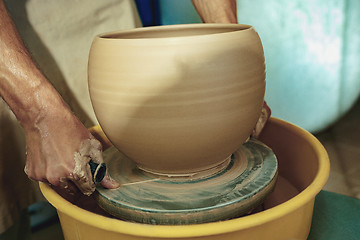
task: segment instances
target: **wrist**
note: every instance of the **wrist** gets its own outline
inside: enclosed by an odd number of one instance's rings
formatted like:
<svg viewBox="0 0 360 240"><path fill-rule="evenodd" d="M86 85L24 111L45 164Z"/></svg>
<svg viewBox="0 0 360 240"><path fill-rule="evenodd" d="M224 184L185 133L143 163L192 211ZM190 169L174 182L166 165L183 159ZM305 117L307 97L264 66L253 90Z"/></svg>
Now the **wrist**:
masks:
<svg viewBox="0 0 360 240"><path fill-rule="evenodd" d="M46 122L48 119L52 121L57 118L62 117L66 117L67 113L71 113L70 111L61 97L56 91L47 81L42 84L36 86L26 99L27 100L22 106L19 110L16 115L18 119L21 124L25 129L29 128L33 128L39 126L42 122Z"/></svg>

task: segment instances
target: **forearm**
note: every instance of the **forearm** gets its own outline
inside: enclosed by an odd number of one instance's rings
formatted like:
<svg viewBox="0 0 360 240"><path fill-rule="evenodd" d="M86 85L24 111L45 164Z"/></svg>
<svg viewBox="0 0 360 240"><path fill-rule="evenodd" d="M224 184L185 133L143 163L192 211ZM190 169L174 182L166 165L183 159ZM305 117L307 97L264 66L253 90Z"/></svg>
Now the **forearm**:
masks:
<svg viewBox="0 0 360 240"><path fill-rule="evenodd" d="M236 0L192 0L193 4L200 16L203 22L210 23L237 23L236 4Z"/></svg>
<svg viewBox="0 0 360 240"><path fill-rule="evenodd" d="M5 100L20 122L24 126L35 121L43 116L41 115L50 110L54 110L58 108L64 108L65 104L59 95L33 62L29 53L26 49L7 11L3 1L0 0L0 88L0 95Z"/></svg>

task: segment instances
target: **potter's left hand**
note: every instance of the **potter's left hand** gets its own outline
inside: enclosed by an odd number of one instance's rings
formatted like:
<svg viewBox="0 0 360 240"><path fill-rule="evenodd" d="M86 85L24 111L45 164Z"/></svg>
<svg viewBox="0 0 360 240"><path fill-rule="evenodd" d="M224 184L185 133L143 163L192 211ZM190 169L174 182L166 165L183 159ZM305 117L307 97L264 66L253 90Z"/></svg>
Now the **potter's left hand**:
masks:
<svg viewBox="0 0 360 240"><path fill-rule="evenodd" d="M264 101L260 117L256 124L255 128L254 128L252 133L251 136L255 138L258 138L264 127L265 127L266 123L270 117L271 113L271 110L265 101Z"/></svg>

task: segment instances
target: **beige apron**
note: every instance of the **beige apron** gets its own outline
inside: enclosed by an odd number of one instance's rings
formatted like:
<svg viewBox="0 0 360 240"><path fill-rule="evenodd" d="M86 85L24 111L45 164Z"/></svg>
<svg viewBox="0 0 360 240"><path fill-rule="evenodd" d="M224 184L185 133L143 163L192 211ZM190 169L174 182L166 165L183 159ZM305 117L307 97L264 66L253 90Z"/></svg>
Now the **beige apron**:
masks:
<svg viewBox="0 0 360 240"><path fill-rule="evenodd" d="M6 0L6 5L28 49L40 68L50 81L60 93L73 111L87 127L93 125L96 121L91 105L87 85L87 64L89 50L94 36L101 33L115 30L139 27L140 23L134 3L129 0L64 0L60 1L38 0ZM35 200L32 184L27 178L24 172L25 152L25 143L23 131L5 103L0 98L0 207L0 234L14 223L20 210L26 207Z"/></svg>

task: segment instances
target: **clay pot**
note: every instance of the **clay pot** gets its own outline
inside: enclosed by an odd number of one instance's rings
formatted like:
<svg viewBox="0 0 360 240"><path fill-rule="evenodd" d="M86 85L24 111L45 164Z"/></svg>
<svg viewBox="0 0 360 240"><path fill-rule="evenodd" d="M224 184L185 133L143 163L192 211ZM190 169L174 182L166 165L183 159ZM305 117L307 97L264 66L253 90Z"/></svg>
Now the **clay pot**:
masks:
<svg viewBox="0 0 360 240"><path fill-rule="evenodd" d="M209 169L222 163L248 138L260 115L265 91L265 71L264 56L261 42L257 33L251 26L232 24L189 24L143 28L109 33L97 36L93 42L89 58L89 87L91 99L97 118L103 130L112 143L123 153L136 162L140 168L157 173L172 174L188 174Z"/></svg>

